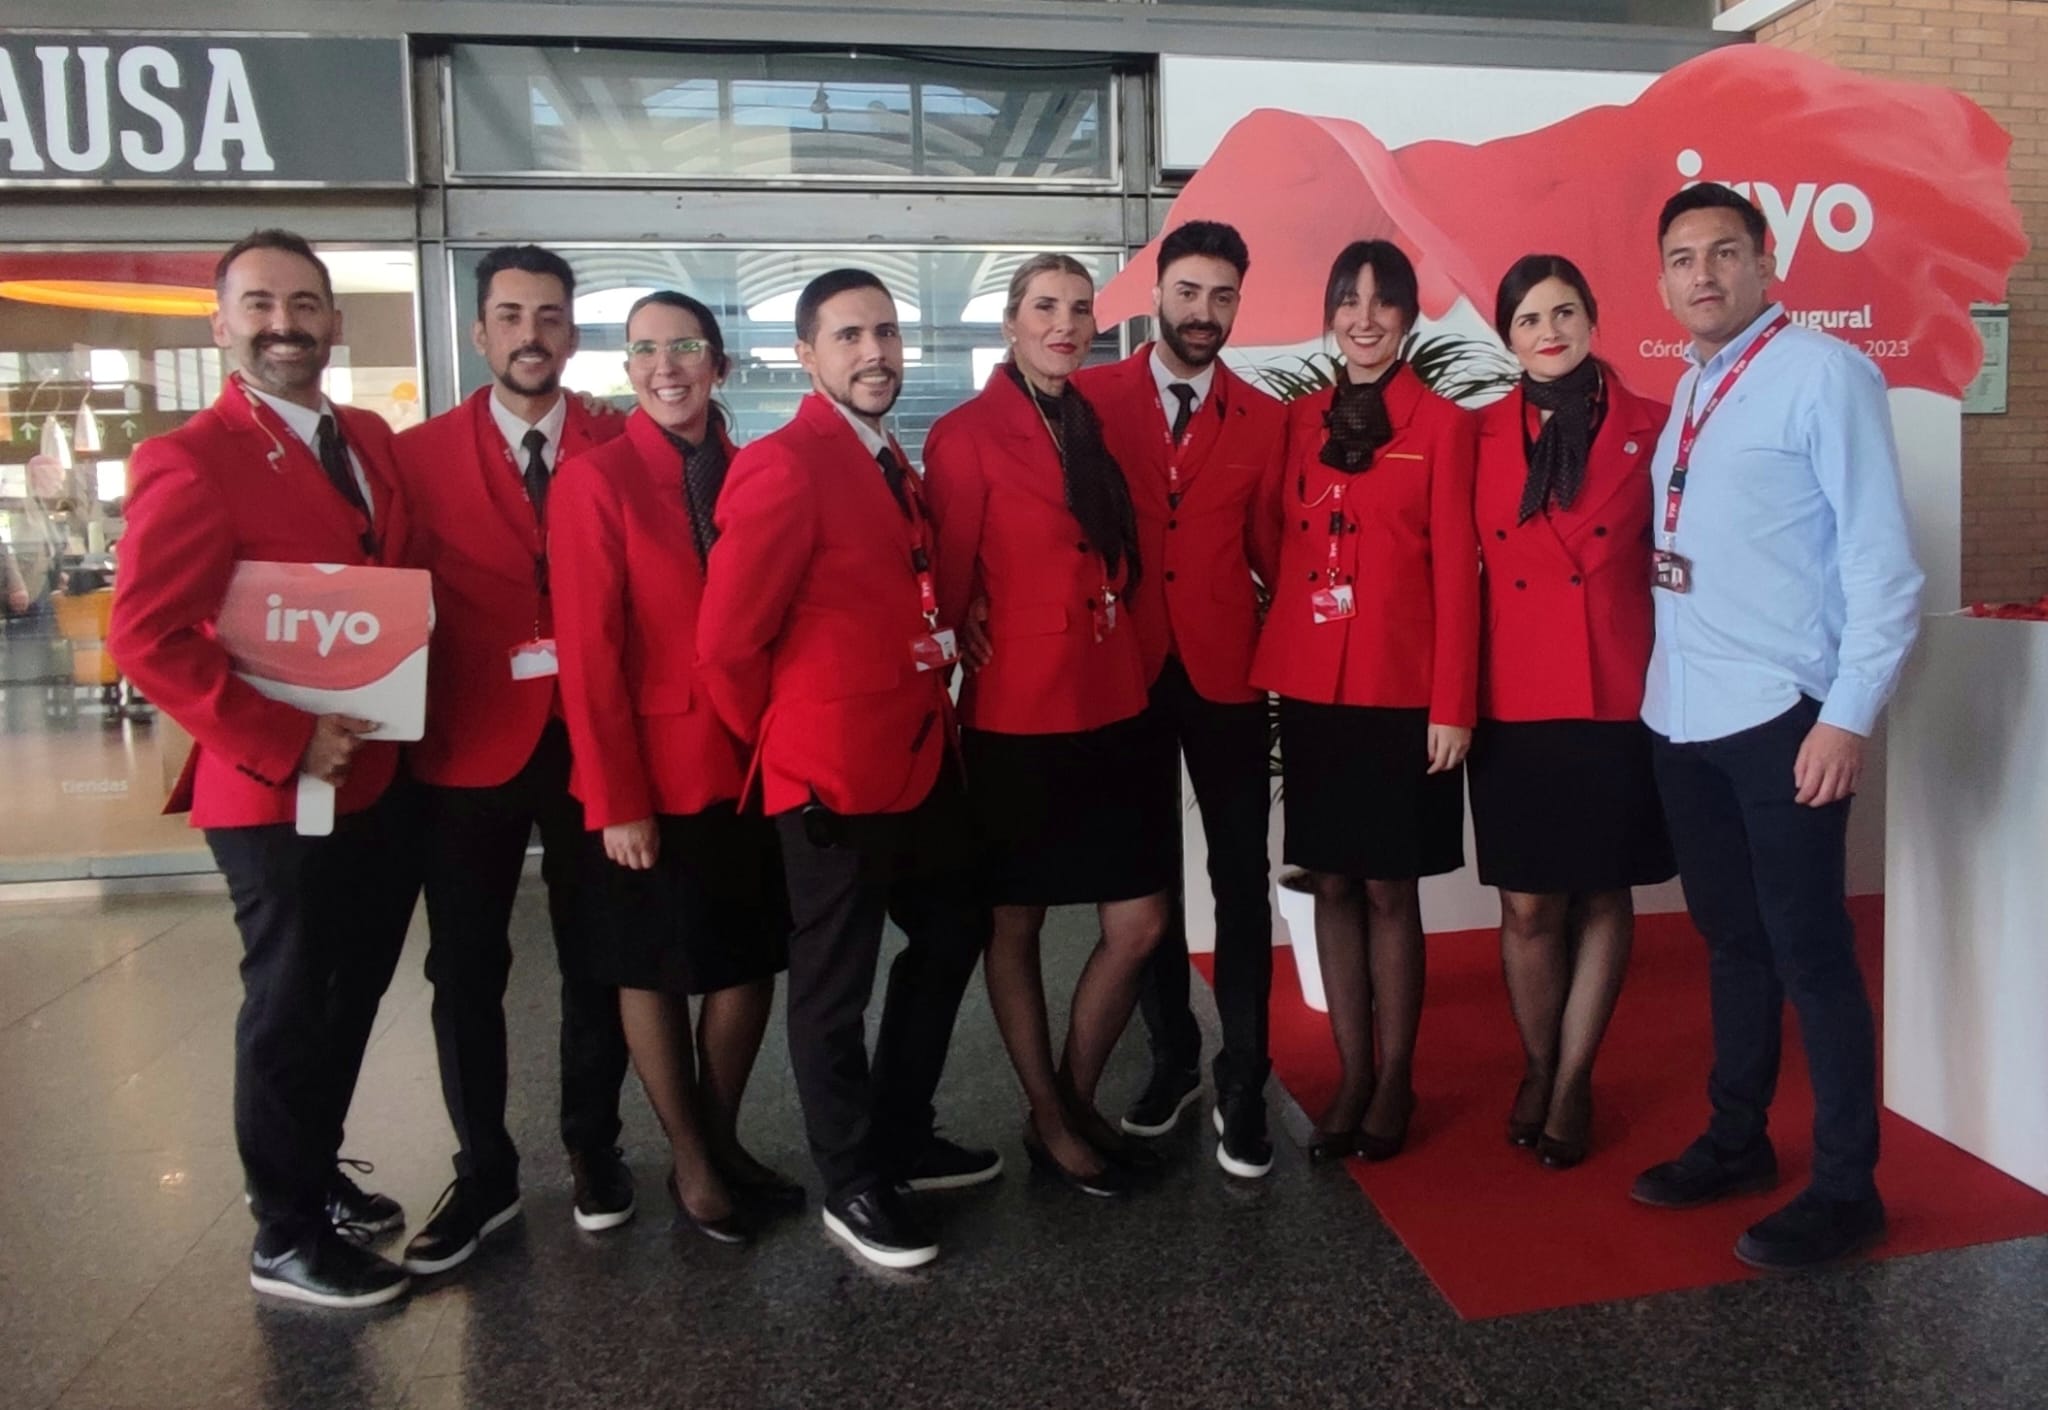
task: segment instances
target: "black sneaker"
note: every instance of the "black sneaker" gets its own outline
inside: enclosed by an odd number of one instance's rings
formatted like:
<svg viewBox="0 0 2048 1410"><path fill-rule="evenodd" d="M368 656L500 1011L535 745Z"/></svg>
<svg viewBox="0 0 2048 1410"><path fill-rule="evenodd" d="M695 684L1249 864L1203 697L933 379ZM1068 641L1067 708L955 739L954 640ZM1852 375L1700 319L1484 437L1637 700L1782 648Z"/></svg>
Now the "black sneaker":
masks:
<svg viewBox="0 0 2048 1410"><path fill-rule="evenodd" d="M849 1197L829 1196L823 1205L822 1218L826 1229L859 1256L883 1268L906 1269L930 1263L938 1254L937 1242L923 1229L892 1188L884 1183Z"/></svg>
<svg viewBox="0 0 2048 1410"><path fill-rule="evenodd" d="M1808 1188L1787 1205L1745 1231L1734 1247L1736 1257L1750 1266L1773 1272L1795 1271L1828 1263L1859 1253L1883 1241L1886 1231L1886 1213L1881 1199L1874 1194L1865 1199L1844 1201L1827 1198Z"/></svg>
<svg viewBox="0 0 2048 1410"><path fill-rule="evenodd" d="M633 1218L636 1207L634 1183L619 1148L570 1155L574 1187L573 1214L577 1226L587 1232L598 1232L618 1227Z"/></svg>
<svg viewBox="0 0 2048 1410"><path fill-rule="evenodd" d="M1214 1124L1219 1140L1216 1149L1217 1163L1227 1173L1238 1178L1257 1179L1269 1174L1274 1151L1268 1135L1263 1092L1234 1093L1220 1101L1214 1112Z"/></svg>
<svg viewBox="0 0 2048 1410"><path fill-rule="evenodd" d="M358 1239L324 1227L299 1246L273 1256L251 1252L250 1285L259 1293L324 1308L343 1309L372 1307L394 1301L409 1291L410 1279L401 1267L360 1246Z"/></svg>
<svg viewBox="0 0 2048 1410"><path fill-rule="evenodd" d="M1200 1072L1196 1069L1174 1069L1155 1066L1145 1090L1120 1121L1121 1128L1128 1134L1147 1138L1161 1136L1173 1129L1182 1111L1196 1100L1201 1090Z"/></svg>
<svg viewBox="0 0 2048 1410"><path fill-rule="evenodd" d="M1719 1150L1707 1136L1701 1136L1676 1159L1649 1168L1636 1179L1630 1193L1640 1203L1667 1209L1688 1209L1726 1197L1769 1190L1778 1182L1774 1151L1767 1138L1759 1140L1750 1151L1732 1156Z"/></svg>
<svg viewBox="0 0 2048 1410"><path fill-rule="evenodd" d="M1002 1174L1003 1163L998 1151L965 1147L933 1133L921 1151L898 1176L895 1187L904 1191L933 1191L959 1189L994 1180Z"/></svg>
<svg viewBox="0 0 2048 1410"><path fill-rule="evenodd" d="M444 1191L426 1225L407 1243L403 1257L404 1270L417 1276L443 1272L465 1262L475 1253L482 1239L507 1224L520 1213L521 1203L517 1189L492 1191L474 1177L458 1176Z"/></svg>
<svg viewBox="0 0 2048 1410"><path fill-rule="evenodd" d="M340 1157L329 1188L327 1210L330 1223L345 1236L366 1242L378 1235L396 1231L404 1227L405 1215L399 1203L388 1196L363 1190L341 1167L349 1167L364 1175L374 1173L374 1167L370 1162Z"/></svg>

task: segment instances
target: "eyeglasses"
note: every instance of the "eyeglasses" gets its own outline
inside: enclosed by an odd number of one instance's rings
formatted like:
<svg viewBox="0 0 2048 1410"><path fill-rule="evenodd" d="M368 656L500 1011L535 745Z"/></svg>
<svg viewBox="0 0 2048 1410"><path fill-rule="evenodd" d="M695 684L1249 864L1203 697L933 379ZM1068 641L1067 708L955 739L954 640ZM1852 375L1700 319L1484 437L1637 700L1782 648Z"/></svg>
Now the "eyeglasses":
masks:
<svg viewBox="0 0 2048 1410"><path fill-rule="evenodd" d="M638 362L651 361L664 351L679 362L691 362L701 360L710 352L711 344L702 338L678 338L661 343L648 339L636 340L627 344L625 349L629 359Z"/></svg>

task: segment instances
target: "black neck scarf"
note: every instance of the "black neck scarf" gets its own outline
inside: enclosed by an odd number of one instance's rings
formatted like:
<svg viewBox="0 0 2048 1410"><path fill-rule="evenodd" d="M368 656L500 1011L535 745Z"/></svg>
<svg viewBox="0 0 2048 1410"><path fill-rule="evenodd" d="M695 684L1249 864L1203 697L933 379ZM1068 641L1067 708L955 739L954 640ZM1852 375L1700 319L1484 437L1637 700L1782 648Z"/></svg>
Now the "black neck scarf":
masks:
<svg viewBox="0 0 2048 1410"><path fill-rule="evenodd" d="M714 410L701 442L695 446L663 428L663 433L682 458L684 497L691 524L693 543L701 564L708 567L708 555L718 536L715 521L715 507L727 470L728 462L722 430L722 417Z"/></svg>
<svg viewBox="0 0 2048 1410"><path fill-rule="evenodd" d="M1134 507L1124 475L1103 441L1100 423L1090 404L1068 383L1057 397L1045 395L1032 385L1012 360L1002 364L1009 378L1034 402L1051 431L1062 466L1065 503L1102 560L1107 577L1114 579L1121 565L1125 565L1123 594L1127 599L1137 586L1141 575Z"/></svg>
<svg viewBox="0 0 2048 1410"><path fill-rule="evenodd" d="M1520 383L1525 403L1551 413L1534 439L1529 438L1525 418L1523 432L1528 470L1518 512L1518 524L1551 506L1569 510L1582 488L1590 447L1604 411L1604 385L1597 362L1588 355L1572 371L1553 381L1539 381L1524 373Z"/></svg>
<svg viewBox="0 0 2048 1410"><path fill-rule="evenodd" d="M1384 389L1406 364L1397 360L1375 382L1352 382L1347 371L1340 372L1334 396L1324 418L1327 437L1319 458L1321 463L1346 475L1357 474L1369 468L1377 451L1394 437L1394 429L1385 406Z"/></svg>

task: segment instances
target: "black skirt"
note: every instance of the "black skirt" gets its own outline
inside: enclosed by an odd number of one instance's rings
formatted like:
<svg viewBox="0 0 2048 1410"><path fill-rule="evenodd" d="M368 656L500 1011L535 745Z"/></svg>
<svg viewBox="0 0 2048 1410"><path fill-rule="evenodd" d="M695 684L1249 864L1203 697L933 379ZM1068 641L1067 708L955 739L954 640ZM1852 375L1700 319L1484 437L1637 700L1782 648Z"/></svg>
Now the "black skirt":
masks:
<svg viewBox="0 0 2048 1410"><path fill-rule="evenodd" d="M1152 711L1090 731L1029 735L962 729L962 750L970 805L981 837L986 898L994 905L1056 905L1137 899L1168 889L1175 877L1181 839L1177 809L1177 757Z"/></svg>
<svg viewBox="0 0 2048 1410"><path fill-rule="evenodd" d="M766 818L739 814L729 802L693 815L658 815L659 847L655 866L645 871L622 867L606 857L600 832L588 835L585 890L590 908L588 973L596 983L694 996L767 978L786 967L789 909L775 833Z"/></svg>
<svg viewBox="0 0 2048 1410"><path fill-rule="evenodd" d="M1475 839L1481 883L1520 892L1550 894L1615 890L1667 881L1677 870L1653 776L1650 734L1641 722L1567 719L1525 722L1481 721L1469 761Z"/></svg>
<svg viewBox="0 0 2048 1410"><path fill-rule="evenodd" d="M1320 704L1280 698L1279 715L1283 769L1284 861L1292 866L1364 880L1399 880L1450 873L1463 866L1463 767L1432 775L1427 773L1427 710Z"/></svg>

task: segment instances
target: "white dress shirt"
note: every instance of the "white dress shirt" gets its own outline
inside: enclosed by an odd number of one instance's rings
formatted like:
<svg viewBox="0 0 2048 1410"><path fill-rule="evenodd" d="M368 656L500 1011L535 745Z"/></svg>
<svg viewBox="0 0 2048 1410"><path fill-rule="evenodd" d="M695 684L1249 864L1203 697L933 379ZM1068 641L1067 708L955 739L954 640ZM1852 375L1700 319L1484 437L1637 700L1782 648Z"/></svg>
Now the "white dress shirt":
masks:
<svg viewBox="0 0 2048 1410"><path fill-rule="evenodd" d="M1212 361L1193 376L1184 378L1172 372L1164 363L1155 344L1148 361L1158 392L1158 397L1169 433L1178 414L1179 400L1167 390L1171 383L1184 383L1194 388L1195 396L1190 406L1190 418L1207 403L1215 376L1216 364Z"/></svg>
<svg viewBox="0 0 2048 1410"><path fill-rule="evenodd" d="M318 427L321 416L333 416L346 444L346 434L332 405L323 395L319 409L311 409L297 403L277 398L254 387L244 380L243 386L279 415L288 428L313 454L317 463L319 456ZM369 479L360 458L352 444L348 447L351 467L373 522L377 513Z"/></svg>
<svg viewBox="0 0 2048 1410"><path fill-rule="evenodd" d="M539 430L546 439L540 453L551 477L558 465L560 441L566 420L568 398L566 394L558 396L552 408L538 422L528 423L503 404L494 390L488 399L492 417L512 454L515 467L523 474L526 462L525 437L530 430Z"/></svg>
<svg viewBox="0 0 2048 1410"><path fill-rule="evenodd" d="M877 456L886 448L897 454L890 438L835 398L826 397L827 402L847 421L871 456ZM905 469L909 468L907 460L899 453L898 459Z"/></svg>

